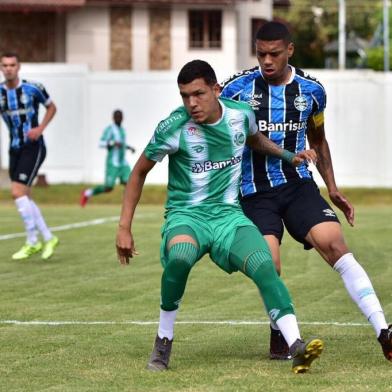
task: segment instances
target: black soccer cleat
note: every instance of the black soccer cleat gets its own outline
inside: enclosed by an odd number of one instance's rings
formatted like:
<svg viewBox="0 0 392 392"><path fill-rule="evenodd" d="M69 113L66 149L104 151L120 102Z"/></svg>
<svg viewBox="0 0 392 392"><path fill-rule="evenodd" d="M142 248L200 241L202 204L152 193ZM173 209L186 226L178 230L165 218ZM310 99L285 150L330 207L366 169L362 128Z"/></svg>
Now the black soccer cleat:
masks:
<svg viewBox="0 0 392 392"><path fill-rule="evenodd" d="M162 340L157 334L155 341L152 353L149 361L146 368L151 371L164 371L168 369L168 367L172 346L173 340L169 340L169 339L165 337Z"/></svg>
<svg viewBox="0 0 392 392"><path fill-rule="evenodd" d="M282 334L280 331L281 330L277 330L273 329L270 325L270 359L273 360L288 360L292 358L290 354L289 347Z"/></svg>
<svg viewBox="0 0 392 392"><path fill-rule="evenodd" d="M378 338L379 344L380 342L385 357L388 361L392 361L392 324L390 324L387 329L382 329Z"/></svg>
<svg viewBox="0 0 392 392"><path fill-rule="evenodd" d="M310 367L312 362L320 356L322 352L324 347L324 343L319 339L312 339L305 342L301 339L297 339L290 348L290 352L293 358L292 371L297 374L300 373L304 373L308 371Z"/></svg>

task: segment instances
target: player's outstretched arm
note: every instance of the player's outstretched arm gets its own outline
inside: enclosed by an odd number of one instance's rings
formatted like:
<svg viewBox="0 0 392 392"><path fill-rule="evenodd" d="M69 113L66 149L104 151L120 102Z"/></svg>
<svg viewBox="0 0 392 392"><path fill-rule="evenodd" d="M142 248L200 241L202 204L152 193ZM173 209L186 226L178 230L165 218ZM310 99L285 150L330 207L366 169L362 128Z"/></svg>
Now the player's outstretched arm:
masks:
<svg viewBox="0 0 392 392"><path fill-rule="evenodd" d="M302 151L296 154L282 148L265 136L260 132L255 133L257 134L247 137L247 143L250 148L264 155L269 155L278 157L291 164L294 166L298 166L305 161L310 162L317 162L317 155L315 151L311 149Z"/></svg>
<svg viewBox="0 0 392 392"><path fill-rule="evenodd" d="M316 125L313 119L309 123L307 136L308 135L309 146L316 151L318 158L317 164L316 166L327 187L330 199L344 214L348 223L353 227L354 221L354 208L347 198L338 190L335 179L331 156L329 146L325 136L325 131L323 123Z"/></svg>
<svg viewBox="0 0 392 392"><path fill-rule="evenodd" d="M139 201L147 174L154 166L156 162L150 160L142 153L137 162L127 183L123 198L121 214L116 239L116 248L119 261L123 265L129 264L129 259L138 254L136 250L132 234L132 223L136 207Z"/></svg>

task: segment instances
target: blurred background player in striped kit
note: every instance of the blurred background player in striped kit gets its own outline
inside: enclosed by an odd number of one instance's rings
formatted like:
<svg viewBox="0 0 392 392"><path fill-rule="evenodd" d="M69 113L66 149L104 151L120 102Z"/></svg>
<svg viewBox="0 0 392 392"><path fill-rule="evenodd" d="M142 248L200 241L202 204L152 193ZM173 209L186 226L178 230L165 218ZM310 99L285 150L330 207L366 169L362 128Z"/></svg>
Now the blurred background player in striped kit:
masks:
<svg viewBox="0 0 392 392"><path fill-rule="evenodd" d="M17 208L23 220L27 236L27 240L20 250L13 254L12 258L16 260L26 259L34 254L42 251L41 258L46 259L50 258L59 242L58 238L52 234L45 222L40 210L32 198L31 187L34 179L46 156L46 149L43 136L43 132L56 113L56 107L42 84L30 81L22 80L19 77L20 64L18 54L10 52L1 55L1 68L5 81L0 84L0 113L9 130L10 139L9 160L9 173L11 181L11 192ZM45 106L46 112L40 125L38 118L40 104ZM44 243L39 240L37 229L43 237Z"/></svg>
<svg viewBox="0 0 392 392"><path fill-rule="evenodd" d="M132 169L126 159L126 150L130 150L133 154L135 150L133 147L126 144L126 134L125 130L122 126L123 114L121 110L115 110L113 113L113 123L105 129L100 140L100 147L107 149L107 153L105 175L105 181L103 185L99 185L93 188L89 188L81 192L80 204L83 208L91 197L107 192L111 192L115 185L117 179L119 179L121 184L125 185L127 182Z"/></svg>

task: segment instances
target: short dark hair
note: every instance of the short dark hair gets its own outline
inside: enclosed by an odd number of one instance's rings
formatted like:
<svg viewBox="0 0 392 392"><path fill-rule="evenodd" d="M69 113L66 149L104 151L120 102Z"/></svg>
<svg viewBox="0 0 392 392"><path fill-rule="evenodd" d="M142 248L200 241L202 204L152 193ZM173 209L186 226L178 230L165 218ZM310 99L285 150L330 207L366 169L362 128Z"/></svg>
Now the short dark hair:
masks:
<svg viewBox="0 0 392 392"><path fill-rule="evenodd" d="M20 60L20 58L18 54L18 53L11 51L6 51L1 54L1 58L10 58L15 57L19 63Z"/></svg>
<svg viewBox="0 0 392 392"><path fill-rule="evenodd" d="M215 72L209 63L205 61L201 60L194 60L185 64L180 71L177 78L177 84L186 84L190 83L194 80L200 78L204 79L207 85L215 85L217 82L217 78Z"/></svg>
<svg viewBox="0 0 392 392"><path fill-rule="evenodd" d="M271 21L266 23L257 31L256 36L256 40L269 41L283 40L286 44L292 42L292 38L287 26L282 23L274 21Z"/></svg>

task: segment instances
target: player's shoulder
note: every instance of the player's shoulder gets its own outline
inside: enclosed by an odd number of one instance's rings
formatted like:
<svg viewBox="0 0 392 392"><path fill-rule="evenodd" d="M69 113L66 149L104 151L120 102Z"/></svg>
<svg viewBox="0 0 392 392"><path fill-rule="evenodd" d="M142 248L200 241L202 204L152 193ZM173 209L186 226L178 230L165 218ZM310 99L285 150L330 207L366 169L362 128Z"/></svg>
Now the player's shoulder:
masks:
<svg viewBox="0 0 392 392"><path fill-rule="evenodd" d="M256 78L260 76L261 76L260 71L258 66L252 68L243 70L236 73L230 76L221 82L220 85L223 89L224 88L230 85L235 84L243 85Z"/></svg>
<svg viewBox="0 0 392 392"><path fill-rule="evenodd" d="M29 87L33 89L45 90L45 86L40 82L34 80L22 79L21 84L25 87Z"/></svg>
<svg viewBox="0 0 392 392"><path fill-rule="evenodd" d="M324 87L322 83L315 77L307 72L299 68L295 68L295 78L300 84L304 84L309 85L312 89L324 91Z"/></svg>
<svg viewBox="0 0 392 392"><path fill-rule="evenodd" d="M221 97L219 98L222 103L222 104L231 109L235 109L241 111L250 111L254 110L252 108L247 102L243 101L239 101L227 98Z"/></svg>
<svg viewBox="0 0 392 392"><path fill-rule="evenodd" d="M184 106L180 106L171 112L169 116L159 122L158 126L156 128L156 132L162 134L172 131L178 130L180 128L186 123L187 123L190 117L186 110Z"/></svg>
<svg viewBox="0 0 392 392"><path fill-rule="evenodd" d="M4 81L0 83L0 90L6 90L6 88L5 81Z"/></svg>

